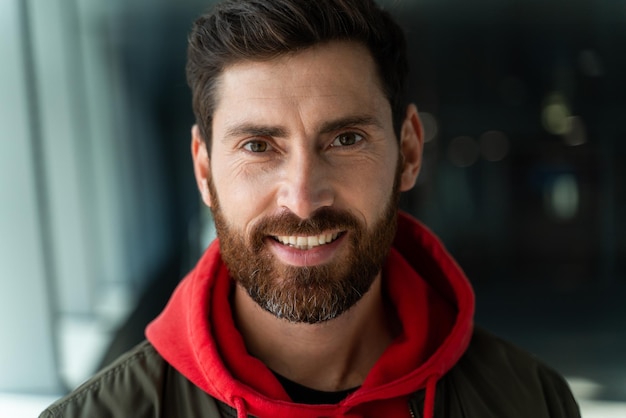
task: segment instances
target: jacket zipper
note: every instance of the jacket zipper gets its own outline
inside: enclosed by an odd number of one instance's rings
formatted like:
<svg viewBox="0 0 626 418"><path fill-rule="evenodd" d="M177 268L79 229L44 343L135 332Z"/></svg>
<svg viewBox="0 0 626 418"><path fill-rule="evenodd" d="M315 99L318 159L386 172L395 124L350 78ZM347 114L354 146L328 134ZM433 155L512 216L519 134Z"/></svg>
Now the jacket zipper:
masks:
<svg viewBox="0 0 626 418"><path fill-rule="evenodd" d="M419 411L419 403L415 397L416 396L414 396L410 398L408 403L409 411L411 418L421 418L421 414Z"/></svg>

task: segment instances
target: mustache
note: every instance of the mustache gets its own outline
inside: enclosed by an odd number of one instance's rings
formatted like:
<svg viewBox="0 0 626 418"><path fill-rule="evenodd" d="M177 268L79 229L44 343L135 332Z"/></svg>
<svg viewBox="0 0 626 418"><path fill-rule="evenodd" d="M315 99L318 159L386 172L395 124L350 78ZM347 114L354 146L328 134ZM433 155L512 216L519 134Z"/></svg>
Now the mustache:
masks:
<svg viewBox="0 0 626 418"><path fill-rule="evenodd" d="M251 232L251 236L253 248L260 248L265 237L269 235L273 236L290 235L316 235L326 231L339 229L344 230L358 230L361 226L359 220L349 211L327 207L323 207L315 211L309 218L303 219L289 211L273 216L266 217L257 222Z"/></svg>

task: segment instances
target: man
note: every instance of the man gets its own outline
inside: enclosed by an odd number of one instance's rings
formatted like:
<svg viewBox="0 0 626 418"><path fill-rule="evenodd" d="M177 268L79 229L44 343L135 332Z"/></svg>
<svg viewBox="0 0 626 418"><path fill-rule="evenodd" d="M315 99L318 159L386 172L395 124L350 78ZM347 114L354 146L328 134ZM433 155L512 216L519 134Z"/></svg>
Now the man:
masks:
<svg viewBox="0 0 626 418"><path fill-rule="evenodd" d="M401 31L388 15L369 0L227 0L196 22L190 37L188 71L197 123L192 130L192 153L196 179L204 202L212 210L219 239L210 246L194 270L181 282L164 311L147 329L147 340L43 413L42 417L235 417L545 417L579 417L578 408L564 380L553 371L507 343L473 327L474 296L466 278L436 238L421 224L398 211L398 195L414 186L422 160L423 133L415 106L402 103L402 88L406 70L405 42Z"/></svg>

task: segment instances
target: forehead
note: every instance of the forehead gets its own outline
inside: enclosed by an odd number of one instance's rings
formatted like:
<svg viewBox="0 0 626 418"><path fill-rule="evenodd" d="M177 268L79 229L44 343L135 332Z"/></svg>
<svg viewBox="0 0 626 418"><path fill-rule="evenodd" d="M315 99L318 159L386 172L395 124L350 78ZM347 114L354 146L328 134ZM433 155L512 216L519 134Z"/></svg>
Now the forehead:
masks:
<svg viewBox="0 0 626 418"><path fill-rule="evenodd" d="M267 117L273 112L285 116L285 109L296 109L303 113L311 111L319 116L320 112L329 114L357 112L390 113L390 107L384 93L376 65L368 49L359 43L343 41L318 45L295 53L286 54L270 60L260 61L239 61L225 68L218 80L215 97L216 101L214 120L228 121L245 115L252 118L256 113L261 117Z"/></svg>

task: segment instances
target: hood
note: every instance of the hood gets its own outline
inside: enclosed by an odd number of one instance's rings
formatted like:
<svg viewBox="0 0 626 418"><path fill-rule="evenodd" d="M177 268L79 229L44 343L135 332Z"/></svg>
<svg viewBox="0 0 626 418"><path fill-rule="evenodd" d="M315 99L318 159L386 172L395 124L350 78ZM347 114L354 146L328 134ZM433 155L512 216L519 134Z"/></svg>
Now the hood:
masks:
<svg viewBox="0 0 626 418"><path fill-rule="evenodd" d="M218 239L211 244L195 267L179 284L163 312L146 328L147 338L166 361L201 389L237 410L240 417L249 414L261 417L288 416L308 417L331 416L367 416L388 400L401 399L404 406L410 394L425 388L424 417L432 418L436 383L461 357L469 344L473 329L474 295L468 280L434 234L420 223L404 213L399 213L398 232L383 271L383 285L396 310L403 331L383 354L358 390L336 405L308 405L293 403L271 371L261 362L247 353L241 336L235 327L230 308L230 294L233 284L220 257Z"/></svg>

